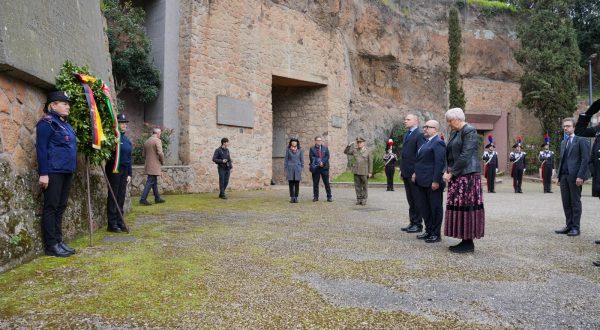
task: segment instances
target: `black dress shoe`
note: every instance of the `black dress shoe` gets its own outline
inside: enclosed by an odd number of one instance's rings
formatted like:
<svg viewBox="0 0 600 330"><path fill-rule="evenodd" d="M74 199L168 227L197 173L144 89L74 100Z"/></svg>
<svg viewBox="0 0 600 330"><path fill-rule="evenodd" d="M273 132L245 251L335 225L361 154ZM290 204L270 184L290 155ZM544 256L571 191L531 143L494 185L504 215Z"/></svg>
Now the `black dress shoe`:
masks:
<svg viewBox="0 0 600 330"><path fill-rule="evenodd" d="M401 231L408 231L406 230L412 226L410 223L409 225L401 228Z"/></svg>
<svg viewBox="0 0 600 330"><path fill-rule="evenodd" d="M566 234L570 231L570 227L565 227L559 230L555 230L555 233L558 234Z"/></svg>
<svg viewBox="0 0 600 330"><path fill-rule="evenodd" d="M565 235L570 236L579 236L580 234L580 233L579 229L573 228Z"/></svg>
<svg viewBox="0 0 600 330"><path fill-rule="evenodd" d="M107 228L108 233L109 232L117 233L121 233L123 232L119 227L109 228L111 227Z"/></svg>
<svg viewBox="0 0 600 330"><path fill-rule="evenodd" d="M441 241L441 237L436 235L432 235L428 237L425 240L426 243L434 243L439 242Z"/></svg>
<svg viewBox="0 0 600 330"><path fill-rule="evenodd" d="M420 232L422 231L422 227L417 225L412 225L405 231L408 233L415 233Z"/></svg>
<svg viewBox="0 0 600 330"><path fill-rule="evenodd" d="M167 201L163 199L159 199L154 201L156 202L154 203L164 203Z"/></svg>
<svg viewBox="0 0 600 330"><path fill-rule="evenodd" d="M153 205L152 204L148 202L148 201L144 199L145 200L141 200L138 202L142 205L147 206Z"/></svg>
<svg viewBox="0 0 600 330"><path fill-rule="evenodd" d="M429 233L425 232L416 236L417 239L426 239L430 236Z"/></svg>
<svg viewBox="0 0 600 330"><path fill-rule="evenodd" d="M600 267L600 261L597 261L593 262L593 265L597 267Z"/></svg>
<svg viewBox="0 0 600 330"><path fill-rule="evenodd" d="M327 200L327 202L333 202L333 198L332 197L328 197Z"/></svg>
<svg viewBox="0 0 600 330"><path fill-rule="evenodd" d="M600 240L596 240L595 243L596 244L600 244Z"/></svg>
<svg viewBox="0 0 600 330"><path fill-rule="evenodd" d="M319 200L318 197L314 197L312 201L315 202L317 202Z"/></svg>
<svg viewBox="0 0 600 330"><path fill-rule="evenodd" d="M45 250L45 254L50 256L61 257L67 257L73 254L63 249L60 245L61 244L56 244L50 247L49 247Z"/></svg>
<svg viewBox="0 0 600 330"><path fill-rule="evenodd" d="M72 248L67 245L63 242L59 242L61 243L58 243L61 248L69 253L74 254L76 252L75 249Z"/></svg>

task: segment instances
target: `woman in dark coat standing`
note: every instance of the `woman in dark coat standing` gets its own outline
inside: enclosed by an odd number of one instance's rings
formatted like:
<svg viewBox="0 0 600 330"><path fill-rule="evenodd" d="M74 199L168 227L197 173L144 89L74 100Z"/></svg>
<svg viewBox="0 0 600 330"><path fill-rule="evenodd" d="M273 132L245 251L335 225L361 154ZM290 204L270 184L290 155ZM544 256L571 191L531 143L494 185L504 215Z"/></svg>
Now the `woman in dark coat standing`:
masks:
<svg viewBox="0 0 600 330"><path fill-rule="evenodd" d="M465 122L464 112L459 108L452 108L446 112L445 117L452 131L447 144L447 169L443 176L444 180L448 185L445 228L444 232L445 236L463 239L458 245L448 247L450 251L456 253L465 253L474 251L473 239L478 239L484 237L485 216L480 171L480 163L478 155L479 145L479 137L475 128Z"/></svg>
<svg viewBox="0 0 600 330"><path fill-rule="evenodd" d="M592 197L600 197L600 125L588 128L591 119L600 109L600 98L592 104L585 113L579 115L579 117L575 126L575 135L585 137L595 137L593 145L591 149L591 154L589 166L592 176ZM600 266L600 261L596 261L592 263L599 268ZM600 240L596 240L595 243L600 245Z"/></svg>
<svg viewBox="0 0 600 330"><path fill-rule="evenodd" d="M289 183L290 203L298 203L299 185L301 178L302 172L304 165L303 151L300 147L299 139L292 138L289 143L284 161L284 166L286 173L286 177Z"/></svg>

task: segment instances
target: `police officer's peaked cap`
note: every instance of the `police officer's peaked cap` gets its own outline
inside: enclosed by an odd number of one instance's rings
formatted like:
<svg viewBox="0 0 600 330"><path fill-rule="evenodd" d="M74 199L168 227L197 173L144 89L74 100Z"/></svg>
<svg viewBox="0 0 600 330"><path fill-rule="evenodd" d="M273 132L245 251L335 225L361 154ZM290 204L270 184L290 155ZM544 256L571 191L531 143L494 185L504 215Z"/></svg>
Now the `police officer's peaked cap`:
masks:
<svg viewBox="0 0 600 330"><path fill-rule="evenodd" d="M130 121L126 118L126 117L124 113L122 113L117 115L117 121L120 123L126 123Z"/></svg>
<svg viewBox="0 0 600 330"><path fill-rule="evenodd" d="M65 101L70 103L72 101L69 97L66 92L62 91L54 91L47 94L47 99L46 103L48 104L52 102L59 101Z"/></svg>
<svg viewBox="0 0 600 330"><path fill-rule="evenodd" d="M72 101L69 97L66 92L62 91L54 91L47 94L47 100L44 108L44 112L47 112L48 105L53 102L58 101L63 101L71 103Z"/></svg>

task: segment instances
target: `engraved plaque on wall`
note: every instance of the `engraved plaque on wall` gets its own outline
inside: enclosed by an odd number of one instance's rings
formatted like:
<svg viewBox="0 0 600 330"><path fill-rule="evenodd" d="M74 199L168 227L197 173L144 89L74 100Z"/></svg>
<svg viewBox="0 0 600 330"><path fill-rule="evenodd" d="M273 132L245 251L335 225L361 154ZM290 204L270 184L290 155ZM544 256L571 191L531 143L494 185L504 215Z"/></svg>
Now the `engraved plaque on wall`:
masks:
<svg viewBox="0 0 600 330"><path fill-rule="evenodd" d="M332 127L337 128L341 128L342 126L342 117L336 115L332 115L331 120Z"/></svg>
<svg viewBox="0 0 600 330"><path fill-rule="evenodd" d="M285 135L286 131L287 130L283 127L274 127L273 130L273 146L272 157L275 158L281 157L281 158L285 157L286 147L287 147Z"/></svg>
<svg viewBox="0 0 600 330"><path fill-rule="evenodd" d="M254 124L255 107L251 101L240 100L220 95L217 98L217 124L242 127L253 128Z"/></svg>

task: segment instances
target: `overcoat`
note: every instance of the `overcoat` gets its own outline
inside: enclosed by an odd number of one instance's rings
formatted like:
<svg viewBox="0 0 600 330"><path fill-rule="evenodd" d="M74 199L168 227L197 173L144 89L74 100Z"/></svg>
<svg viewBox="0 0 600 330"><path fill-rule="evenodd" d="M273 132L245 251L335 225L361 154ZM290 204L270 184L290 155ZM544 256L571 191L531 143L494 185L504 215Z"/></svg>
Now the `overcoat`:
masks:
<svg viewBox="0 0 600 330"><path fill-rule="evenodd" d="M287 148L285 157L284 162L284 166L286 173L286 177L288 181L301 181L301 177L304 164L303 152L302 149L298 149L295 153L290 150L292 149Z"/></svg>
<svg viewBox="0 0 600 330"><path fill-rule="evenodd" d="M156 136L152 135L144 144L143 155L145 159L145 173L148 175L152 175L161 176L161 167L164 163L164 156L162 148L162 141Z"/></svg>

